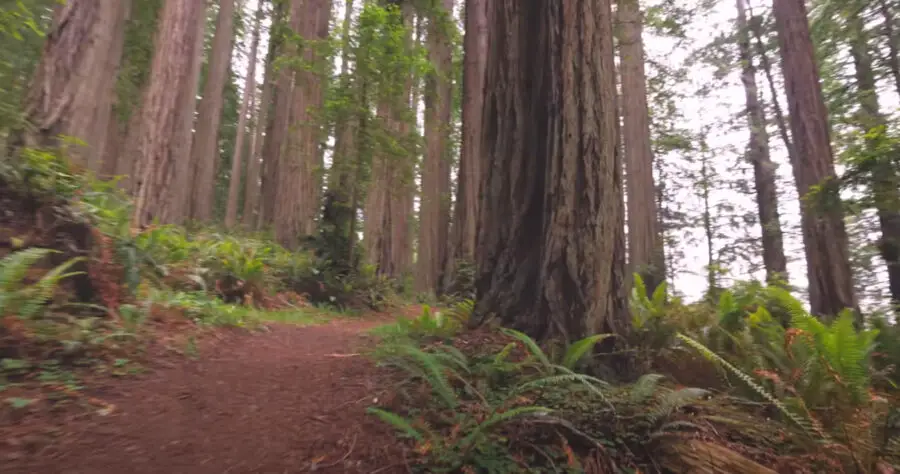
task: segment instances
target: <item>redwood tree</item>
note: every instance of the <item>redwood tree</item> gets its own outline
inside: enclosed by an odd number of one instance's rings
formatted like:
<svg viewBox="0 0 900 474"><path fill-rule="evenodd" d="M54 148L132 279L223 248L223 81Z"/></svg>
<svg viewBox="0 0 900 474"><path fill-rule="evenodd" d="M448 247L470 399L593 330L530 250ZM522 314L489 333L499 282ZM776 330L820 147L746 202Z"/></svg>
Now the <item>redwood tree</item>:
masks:
<svg viewBox="0 0 900 474"><path fill-rule="evenodd" d="M27 146L56 146L59 136L71 136L85 143L88 149L74 148L69 156L75 164L96 171L100 170L108 133L115 82L124 42L124 23L131 1L99 2L92 0L70 0L56 7L51 28L47 33L43 51L25 103L25 118L31 126L12 141Z"/></svg>
<svg viewBox="0 0 900 474"><path fill-rule="evenodd" d="M823 98L804 0L774 0L774 11L782 61L782 66L795 155L792 164L796 186L801 199L801 226L806 255L809 295L812 313L821 316L833 316L845 308L857 309L849 258L848 239L843 220L843 212L837 191L827 111Z"/></svg>
<svg viewBox="0 0 900 474"><path fill-rule="evenodd" d="M197 123L192 149L193 181L189 186L192 190L191 205L191 217L201 221L209 221L213 218L215 176L219 155L218 135L224 101L223 93L228 74L234 40L234 22L235 0L221 0L219 4L215 34L208 64L207 76L198 112Z"/></svg>
<svg viewBox="0 0 900 474"><path fill-rule="evenodd" d="M618 4L620 71L622 86L622 103L623 125L622 130L628 201L628 237L629 261L632 271L641 275L648 291L652 293L658 285L664 282L666 277L663 238L659 223L653 174L653 155L651 146L650 127L642 30L642 17L638 0L621 0Z"/></svg>
<svg viewBox="0 0 900 474"><path fill-rule="evenodd" d="M465 5L465 25L462 102L462 125L461 148L458 171L456 201L445 272L445 277L452 276L457 262L473 262L475 253L480 176L482 117L484 80L488 47L487 40L487 0L466 0Z"/></svg>
<svg viewBox="0 0 900 474"><path fill-rule="evenodd" d="M753 167L757 206L763 252L763 260L768 282L787 281L787 262L784 251L783 239L778 208L778 194L776 182L776 167L770 158L769 138L764 107L760 100L757 82L757 71L754 64L750 38L750 27L746 17L746 0L737 0L737 12L738 42L741 65L741 78L745 93L747 119L750 131L750 138L746 157Z"/></svg>
<svg viewBox="0 0 900 474"><path fill-rule="evenodd" d="M618 153L615 72L610 0L564 0L553 2L523 2L519 0L494 0L489 3L489 33L483 151L490 166L483 166L484 193L482 197L477 265L477 316L498 315L503 322L538 338L576 339L592 333L625 333L629 327L625 290L624 208L622 199L621 160Z"/></svg>
<svg viewBox="0 0 900 474"><path fill-rule="evenodd" d="M204 2L186 2L179 0L166 0L161 14L155 44L150 76L143 102L136 142L137 149L134 218L135 224L147 225L156 217L162 222L169 222L174 209L169 195L175 171L174 146L178 129L184 125L178 118L180 92L188 87L191 77L191 64L196 56L198 27L197 23L204 10Z"/></svg>

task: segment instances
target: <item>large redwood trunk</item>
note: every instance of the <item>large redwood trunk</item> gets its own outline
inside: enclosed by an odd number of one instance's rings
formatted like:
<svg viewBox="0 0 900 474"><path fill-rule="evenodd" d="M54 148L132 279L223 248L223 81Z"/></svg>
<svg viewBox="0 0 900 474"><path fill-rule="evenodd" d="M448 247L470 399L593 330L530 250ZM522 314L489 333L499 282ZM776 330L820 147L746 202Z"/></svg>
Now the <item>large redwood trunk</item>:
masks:
<svg viewBox="0 0 900 474"><path fill-rule="evenodd" d="M426 150L422 170L422 182L416 276L416 289L421 293L435 292L441 277L442 266L446 258L449 227L450 184L449 179L450 166L449 147L449 138L452 116L452 52L449 33L452 26L453 0L441 0L439 9L430 16L427 42L429 54L434 70L426 79L425 110L425 134Z"/></svg>
<svg viewBox="0 0 900 474"><path fill-rule="evenodd" d="M320 107L322 80L317 71L301 70L294 73L294 90L290 108L290 123L286 146L279 155L277 181L278 194L274 206L274 228L276 241L289 248L297 247L302 238L312 235L316 224L315 218L318 211L318 181L314 175L319 159L318 145L322 128L312 112ZM304 38L321 41L327 38L327 26L331 9L331 0L310 0L306 2L297 0L293 5L291 12L291 28ZM315 64L323 59L317 55L314 45L307 45L298 54L302 56L306 64Z"/></svg>
<svg viewBox="0 0 900 474"><path fill-rule="evenodd" d="M191 64L196 55L198 27L197 23L204 10L203 2L184 2L180 0L167 0L161 14L155 44L150 78L141 111L137 145L138 156L136 170L134 224L139 225L149 225L156 217L162 222L170 222L173 211L172 201L169 196L176 167L174 146L177 134L183 124L178 118L180 92L188 88L191 74Z"/></svg>
<svg viewBox="0 0 900 474"><path fill-rule="evenodd" d="M473 263L475 252L480 179L482 127L481 123L484 100L484 81L488 46L487 41L487 0L466 0L465 5L465 25L462 104L462 125L461 148L457 181L457 191L449 252L445 269L445 277L452 277L458 263L464 262Z"/></svg>
<svg viewBox="0 0 900 474"><path fill-rule="evenodd" d="M60 136L73 137L85 143L86 147L76 146L69 148L68 155L73 164L99 172L103 161L103 150L107 142L115 85L124 43L124 25L131 1L101 2L90 0L70 0L56 8L51 29L47 34L43 51L26 100L24 115L31 126L12 139L12 144L36 147L56 147Z"/></svg>
<svg viewBox="0 0 900 474"><path fill-rule="evenodd" d="M746 0L737 0L737 22L740 56L742 71L741 77L745 92L747 118L750 131L750 138L747 153L748 160L753 165L758 214L763 251L763 258L767 281L771 283L786 282L788 275L778 208L778 194L776 182L776 166L770 159L768 131L764 108L759 99L759 92L756 78L757 72L754 65L750 39L749 25L746 16Z"/></svg>
<svg viewBox="0 0 900 474"><path fill-rule="evenodd" d="M227 79L234 39L234 22L235 0L220 0L215 33L208 64L207 75L202 97L198 109L197 125L192 146L191 158L193 167L191 188L191 217L202 222L207 222L213 219L215 175L219 157L218 135L224 101L223 93Z"/></svg>
<svg viewBox="0 0 900 474"><path fill-rule="evenodd" d="M265 125L265 139L262 149L263 168L261 186L261 200L259 208L259 227L270 226L274 221L274 215L275 201L278 195L279 158L286 141L290 119L290 106L292 99L294 83L292 70L287 67L282 67L278 69L274 84L271 115ZM286 21L287 10L285 2L276 2L273 17L273 26L270 33L270 48L269 55L272 62L284 51L284 39L285 31L290 29Z"/></svg>
<svg viewBox="0 0 900 474"><path fill-rule="evenodd" d="M801 225L806 254L810 304L813 314L829 318L845 308L858 309L849 261L848 240L838 193L831 146L827 111L824 101L811 39L804 0L774 0L774 10L782 59L782 66L789 109L790 123L796 155L792 165L798 193L804 201L801 207Z"/></svg>
<svg viewBox="0 0 900 474"><path fill-rule="evenodd" d="M642 32L642 17L638 0L620 0L618 4L618 21L620 28L620 71L622 87L622 106L623 123L622 130L628 201L628 236L629 262L631 271L640 274L648 290L652 294L656 287L665 281L666 275L662 233L658 223L651 142Z"/></svg>
<svg viewBox="0 0 900 474"><path fill-rule="evenodd" d="M564 0L557 2L523 2L519 0L494 0L489 3L489 40L483 150L490 165L485 168L477 258L477 316L498 315L504 323L523 330L534 337L572 340L594 333L626 333L630 327L625 292L624 208L622 199L621 166L618 147L615 73L611 11L609 0Z"/></svg>

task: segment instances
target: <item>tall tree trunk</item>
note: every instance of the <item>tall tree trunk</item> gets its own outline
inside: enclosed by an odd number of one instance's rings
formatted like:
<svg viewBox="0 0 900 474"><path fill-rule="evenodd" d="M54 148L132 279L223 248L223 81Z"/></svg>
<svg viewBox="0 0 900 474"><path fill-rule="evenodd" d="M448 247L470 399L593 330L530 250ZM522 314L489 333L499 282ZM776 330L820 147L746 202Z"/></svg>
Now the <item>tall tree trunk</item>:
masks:
<svg viewBox="0 0 900 474"><path fill-rule="evenodd" d="M76 166L99 171L102 161L115 85L124 43L124 25L131 1L101 2L90 0L70 0L55 9L51 30L47 34L40 61L26 99L24 115L30 127L11 140L11 144L33 147L55 147L60 136L73 137L85 143L87 148L75 147L69 149L68 156Z"/></svg>
<svg viewBox="0 0 900 474"><path fill-rule="evenodd" d="M262 148L263 166L259 223L259 227L271 225L274 221L274 214L275 202L278 196L279 157L285 144L290 120L290 106L292 99L294 82L293 73L290 68L281 66L277 71L273 95L271 116L266 124L264 144ZM286 30L290 29L286 19L288 13L286 1L275 2L275 11L273 15L273 25L270 35L270 65L283 53Z"/></svg>
<svg viewBox="0 0 900 474"><path fill-rule="evenodd" d="M417 267L416 290L422 293L436 292L441 275L442 265L446 256L449 221L449 173L450 169L449 150L449 138L452 116L452 54L449 31L453 26L452 20L453 0L441 0L440 7L429 19L428 42L429 58L435 68L426 81L425 132L426 152L422 173L422 191L420 203L419 242L417 257Z"/></svg>
<svg viewBox="0 0 900 474"><path fill-rule="evenodd" d="M319 73L314 70L301 70L294 73L294 91L291 103L290 118L291 124L286 145L278 159L278 194L274 208L274 228L276 240L287 248L295 248L303 237L312 235L315 228L315 217L318 210L318 198L317 181L314 175L318 159L318 147L321 128L310 110L320 106L322 81ZM327 27L331 9L331 0L295 0L291 12L291 26L297 34L308 41L321 41L327 38ZM303 58L305 64L316 66L322 60L315 51L315 46L304 45L303 50L296 53Z"/></svg>
<svg viewBox="0 0 900 474"><path fill-rule="evenodd" d="M260 224L261 163L263 144L268 137L264 137L264 133L269 122L268 113L272 105L272 100L274 89L274 70L273 66L274 58L272 54L273 49L270 44L270 51L267 55L261 95L256 104L256 117L254 121L253 138L247 165L247 176L245 181L244 204L242 219L243 226L249 230L257 229ZM274 39L270 35L270 42Z"/></svg>
<svg viewBox="0 0 900 474"><path fill-rule="evenodd" d="M893 13L887 0L878 0L878 4L879 12L883 19L883 33L885 37L888 49L888 63L897 93L900 94L900 53L897 46L899 39L895 30L896 25Z"/></svg>
<svg viewBox="0 0 900 474"><path fill-rule="evenodd" d="M356 176L360 163L356 137L359 121L359 111L366 98L359 95L363 88L352 82L348 66L350 61L352 16L354 0L345 0L344 15L341 31L342 46L339 91L348 100L342 100L343 106L340 110L334 129L335 142L328 182L328 190L325 197L322 221L322 232L330 232L332 260L338 268L348 269L353 267L356 261L355 249L357 240L356 233L357 208L355 200L358 183Z"/></svg>
<svg viewBox="0 0 900 474"><path fill-rule="evenodd" d="M241 180L242 157L245 137L247 133L247 117L250 112L251 98L256 97L256 71L257 53L260 37L261 24L264 10L260 4L257 9L249 56L243 97L240 109L234 149L233 154L228 197L226 207L225 226L230 229L236 225L238 215L238 202ZM248 161L248 167L253 158L252 149Z"/></svg>
<svg viewBox="0 0 900 474"><path fill-rule="evenodd" d="M763 258L767 281L771 283L787 281L787 263L785 254L778 207L778 195L776 181L776 167L770 158L769 139L764 108L760 102L752 51L751 47L749 26L746 15L746 0L737 0L737 14L738 42L742 71L741 78L745 92L746 110L750 134L747 157L753 166L757 205L763 251Z"/></svg>
<svg viewBox="0 0 900 474"><path fill-rule="evenodd" d="M617 13L620 26L619 46L622 89L622 111L623 119L622 130L628 202L628 238L629 260L632 271L640 274L650 294L666 279L665 262L662 234L658 225L658 214L656 205L647 93L642 32L642 17L638 0L619 0Z"/></svg>
<svg viewBox="0 0 900 474"><path fill-rule="evenodd" d="M134 224L139 225L149 225L156 217L162 222L168 222L172 213L172 201L168 198L176 164L173 147L178 129L183 125L178 119L180 93L189 86L191 64L196 55L198 27L197 23L204 12L203 2L186 2L179 0L167 0L163 8L156 37L150 78L141 112L138 140L137 177L134 210Z"/></svg>
<svg viewBox="0 0 900 474"><path fill-rule="evenodd" d="M758 17L754 17L751 10L748 5L748 11L751 15L750 28L755 38L756 47L760 62L769 87L769 92L772 98L772 104L775 122L791 163L796 162L796 154L785 115L780 103L776 82L774 77L773 68L769 60L764 40L763 40L761 24Z"/></svg>
<svg viewBox="0 0 900 474"><path fill-rule="evenodd" d="M218 135L224 101L223 91L227 80L234 40L234 24L235 0L220 0L216 23L216 28L209 60L206 79L201 100L198 108L197 125L192 148L193 180L191 187L191 218L201 222L209 222L213 219L215 175L219 157Z"/></svg>
<svg viewBox="0 0 900 474"><path fill-rule="evenodd" d="M108 96L109 101L106 116L101 118L101 123L105 121L107 129L102 147L95 152L99 159L98 174L106 179L115 176L125 138L124 130L117 115L118 105L118 100L116 92L116 84L119 79L118 75L111 77L112 82ZM114 69L118 71L121 67L121 61L124 50L127 25L131 10L131 2L123 2L125 6L125 11L113 34L113 47L110 51L109 56L116 63Z"/></svg>
<svg viewBox="0 0 900 474"><path fill-rule="evenodd" d="M849 260L848 240L836 183L827 110L824 101L812 44L804 0L774 0L774 11L780 46L783 72L796 158L792 164L798 193L804 201L801 210L801 225L806 254L810 301L813 314L830 317L847 308L858 310ZM818 191L811 197L810 191Z"/></svg>
<svg viewBox="0 0 900 474"><path fill-rule="evenodd" d="M900 312L900 191L900 178L892 163L892 156L880 151L884 139L878 134L869 134L873 129L884 128L888 126L885 116L881 113L868 39L860 12L850 13L851 54L855 68L858 100L860 105L859 124L862 132L867 134L867 147L873 155L871 175L875 206L877 211L881 233L879 249L887 268L889 288L892 302L896 311Z"/></svg>
<svg viewBox="0 0 900 474"><path fill-rule="evenodd" d="M449 252L444 273L446 277L452 277L458 262L474 262L476 240L481 158L482 108L484 103L484 82L487 52L487 0L465 0L465 24L462 105L462 126L461 149L458 172L456 199Z"/></svg>
<svg viewBox="0 0 900 474"><path fill-rule="evenodd" d="M208 3L204 1L204 11L198 18L195 52L190 68L190 77L184 88L179 91L179 107L177 118L180 124L174 137L173 154L176 165L176 170L170 195L172 202L171 223L182 224L190 217L191 191L194 186L192 172L193 167L192 150L192 145L195 138L195 114L197 107L201 73L205 55L205 40L207 25L206 7Z"/></svg>
<svg viewBox="0 0 900 474"><path fill-rule="evenodd" d="M625 334L629 329L625 284L624 206L622 193L621 160L618 154L616 88L611 7L609 0L567 0L556 2L523 2L519 0L494 0L489 3L489 51L487 65L483 152L492 166L484 168L485 191L480 202L482 215L477 256L477 316L496 315L506 324L523 330L533 337L573 340L595 333Z"/></svg>

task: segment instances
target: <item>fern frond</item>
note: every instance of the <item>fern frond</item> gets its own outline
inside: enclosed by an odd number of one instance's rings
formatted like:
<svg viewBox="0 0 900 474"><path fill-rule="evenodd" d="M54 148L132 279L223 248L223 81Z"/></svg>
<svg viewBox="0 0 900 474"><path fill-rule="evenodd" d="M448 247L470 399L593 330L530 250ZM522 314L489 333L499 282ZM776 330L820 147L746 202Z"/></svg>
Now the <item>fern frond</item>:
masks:
<svg viewBox="0 0 900 474"><path fill-rule="evenodd" d="M685 388L683 389L670 391L661 398L659 407L649 415L652 422L668 416L677 410L697 400L707 396L710 392L704 389L696 388Z"/></svg>
<svg viewBox="0 0 900 474"><path fill-rule="evenodd" d="M426 378L433 390L449 408L456 408L458 402L456 396L444 374L444 370L450 370L447 366L442 364L441 360L415 347L408 345L399 346L398 351L416 361L422 368L425 374Z"/></svg>
<svg viewBox="0 0 900 474"><path fill-rule="evenodd" d="M666 377L660 374L650 373L642 376L630 387L630 398L632 402L638 403L645 400L655 393L660 381Z"/></svg>
<svg viewBox="0 0 900 474"><path fill-rule="evenodd" d="M524 406L514 408L510 410L502 412L496 412L487 419L481 423L468 435L460 442L464 446L468 446L477 436L493 427L497 425L530 415L534 414L541 415L546 415L554 411L549 408L538 406Z"/></svg>
<svg viewBox="0 0 900 474"><path fill-rule="evenodd" d="M527 335L517 330L506 328L502 328L501 331L505 334L523 343L530 353L539 360L544 367L549 367L553 365L550 360L534 339Z"/></svg>
<svg viewBox="0 0 900 474"><path fill-rule="evenodd" d="M573 371L576 365L585 355L589 351L593 349L593 347L601 341L613 336L612 334L596 334L577 341L568 346L562 362L562 366Z"/></svg>
<svg viewBox="0 0 900 474"><path fill-rule="evenodd" d="M0 260L0 289L11 292L21 288L22 283L29 269L36 263L51 253L59 253L59 251L50 249L33 247L15 252Z"/></svg>
<svg viewBox="0 0 900 474"><path fill-rule="evenodd" d="M787 418L801 428L806 435L812 438L812 432L815 431L822 439L827 441L828 437L820 430L815 430L811 421L800 416L793 412L783 403L757 383L753 378L735 367L723 358L709 349L701 343L679 332L676 336L684 342L696 350L707 359L723 367L746 384L763 398L774 405Z"/></svg>
<svg viewBox="0 0 900 474"><path fill-rule="evenodd" d="M414 427L412 425L408 420L403 417L392 412L373 407L369 407L366 412L373 415L382 421L389 424L397 430L414 439L421 442L425 440L425 435Z"/></svg>

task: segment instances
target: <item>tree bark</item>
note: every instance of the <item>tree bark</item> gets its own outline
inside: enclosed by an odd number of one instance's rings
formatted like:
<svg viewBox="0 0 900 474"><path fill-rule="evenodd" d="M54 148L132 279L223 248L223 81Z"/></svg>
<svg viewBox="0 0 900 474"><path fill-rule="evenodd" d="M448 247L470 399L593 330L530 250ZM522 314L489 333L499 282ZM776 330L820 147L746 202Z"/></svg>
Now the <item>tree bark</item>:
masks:
<svg viewBox="0 0 900 474"><path fill-rule="evenodd" d="M477 259L476 316L498 315L504 324L517 328L536 338L559 338L570 341L595 333L625 334L630 328L625 291L624 210L617 131L616 87L611 9L609 0L564 0L556 2L524 2L517 0L495 0L489 3L489 40L483 150L490 165L485 168Z"/></svg>
<svg viewBox="0 0 900 474"><path fill-rule="evenodd" d="M285 144L290 120L290 106L292 99L294 82L293 77L293 71L286 67L280 67L277 71L273 95L271 117L266 124L265 135L265 141L262 149L263 163L259 227L270 225L274 222L274 210L278 192L279 157ZM273 15L273 25L270 35L270 50L269 54L273 62L283 52L284 44L284 29L288 27L286 20L287 11L286 2L280 1L275 3L275 11Z"/></svg>
<svg viewBox="0 0 900 474"><path fill-rule="evenodd" d="M883 33L885 37L888 50L888 63L897 93L900 94L900 53L897 46L898 42L897 34L895 30L895 23L894 16L889 4L886 0L878 0L878 8L883 20Z"/></svg>
<svg viewBox="0 0 900 474"><path fill-rule="evenodd" d="M778 207L778 194L776 182L776 166L770 159L769 138L764 108L760 102L756 74L750 40L749 26L746 15L746 0L737 0L737 18L738 38L741 66L741 78L745 93L746 111L750 134L747 157L754 169L754 179L763 253L763 260L766 271L766 280L770 283L786 282L788 280L786 259Z"/></svg>
<svg viewBox="0 0 900 474"><path fill-rule="evenodd" d="M860 129L867 136L866 145L872 155L871 172L872 186L881 234L879 249L887 268L889 290L893 306L896 312L900 313L900 193L897 188L900 184L900 177L894 168L891 155L885 156L885 152L879 150L883 141L880 133L870 134L872 130L888 127L886 118L881 112L877 92L875 75L872 64L872 57L863 19L858 12L851 12L848 18L851 40L851 55L854 64L858 99L860 105L859 122Z"/></svg>
<svg viewBox="0 0 900 474"><path fill-rule="evenodd" d="M487 43L487 2L483 0L466 0L465 5L465 22L462 107L462 126L461 149L457 181L457 190L449 253L444 272L445 276L452 276L459 262L474 262L480 188L481 136L482 130L481 123L484 100L484 82L488 44Z"/></svg>
<svg viewBox="0 0 900 474"><path fill-rule="evenodd" d="M97 172L101 168L115 86L124 42L124 25L130 4L129 0L113 2L98 2L91 0L71 0L55 8L52 26L47 35L40 61L26 99L24 115L31 127L12 139L11 144L32 147L54 147L59 145L60 136L73 137L87 145L68 148L67 155L74 165Z"/></svg>
<svg viewBox="0 0 900 474"><path fill-rule="evenodd" d="M203 2L184 2L180 0L167 0L163 8L156 37L150 78L142 108L137 142L139 155L134 210L134 224L140 226L149 225L156 217L162 222L168 222L173 211L169 196L176 164L173 147L178 129L184 125L177 119L181 92L189 87L191 64L196 55L199 16L203 16L204 8Z"/></svg>
<svg viewBox="0 0 900 474"><path fill-rule="evenodd" d="M224 101L223 91L227 80L234 40L234 24L235 0L220 0L216 23L216 28L209 60L206 79L202 96L198 109L197 124L191 152L191 159L193 167L191 188L191 218L201 222L209 222L213 219L215 177L219 156L218 135Z"/></svg>
<svg viewBox="0 0 900 474"><path fill-rule="evenodd" d="M619 0L617 13L620 26L619 48L620 54L620 75L622 79L622 130L628 202L628 239L629 259L631 271L640 274L650 294L665 280L666 275L662 233L659 228L653 172L653 153L651 148L650 129L642 32L642 17L638 0Z"/></svg>
<svg viewBox="0 0 900 474"><path fill-rule="evenodd" d="M782 66L796 156L792 165L798 193L803 201L801 208L801 226L806 253L809 294L812 313L826 318L831 317L846 309L858 310L849 261L848 240L836 183L827 110L824 101L809 30L806 8L803 0L774 0L774 11L782 60ZM810 197L810 191L816 191L815 196Z"/></svg>
<svg viewBox="0 0 900 474"><path fill-rule="evenodd" d="M247 118L250 111L251 99L256 96L256 71L257 53L260 37L261 22L263 15L263 9L260 4L257 9L251 43L243 97L240 109L230 175L229 190L226 208L225 224L226 228L232 228L237 224L238 212L238 202L241 180L242 157L247 125ZM253 160L252 149L248 161L248 168Z"/></svg>
<svg viewBox="0 0 900 474"><path fill-rule="evenodd" d="M322 85L321 74L315 70L321 60L315 49L316 45L304 45L303 50L296 53L314 70L298 70L294 75L294 91L290 107L290 120L291 126L286 145L278 159L278 194L274 208L274 231L276 240L287 248L296 248L303 237L312 235L315 228L315 218L318 211L318 192L315 174L318 161L318 149L321 127L311 111L320 107ZM295 0L291 12L291 28L305 40L320 41L327 39L331 0Z"/></svg>
<svg viewBox="0 0 900 474"><path fill-rule="evenodd" d="M276 49L273 44L274 40L270 33L269 39L270 43L265 64L265 69L261 96L257 103L257 114L254 123L254 136L248 161L242 221L245 228L249 230L257 229L261 224L260 219L261 215L260 205L261 185L260 180L262 166L261 162L262 158L263 145L270 137L264 136L269 122L269 110L272 106L274 89L274 63Z"/></svg>
<svg viewBox="0 0 900 474"><path fill-rule="evenodd" d="M449 227L449 178L450 162L448 154L452 111L452 53L448 28L452 28L453 0L442 0L429 20L427 44L430 60L435 68L426 80L425 113L425 141L426 153L422 171L422 190L420 202L420 212L416 288L419 293L432 293L437 292L446 255Z"/></svg>

